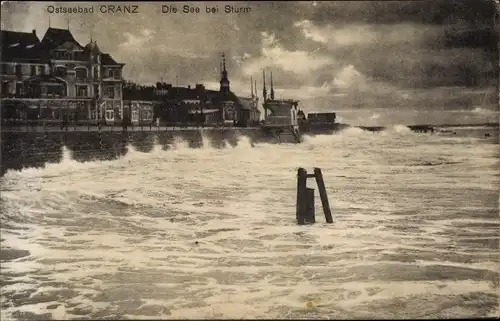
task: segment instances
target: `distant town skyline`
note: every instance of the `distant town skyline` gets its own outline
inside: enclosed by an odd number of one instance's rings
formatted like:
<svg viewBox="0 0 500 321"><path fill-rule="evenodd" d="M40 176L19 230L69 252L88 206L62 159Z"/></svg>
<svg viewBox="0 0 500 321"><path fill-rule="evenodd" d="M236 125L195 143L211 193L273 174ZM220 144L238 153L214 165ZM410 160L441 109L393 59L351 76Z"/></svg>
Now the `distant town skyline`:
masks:
<svg viewBox="0 0 500 321"><path fill-rule="evenodd" d="M90 6L98 7L101 3L69 2L2 2L2 29L30 32L34 28L41 39L49 26L63 29L69 28L76 39L83 45L92 39L97 41L100 48L125 64L124 77L128 80L143 84L152 84L161 80L175 85L178 76L179 85L187 86L202 83L212 89L218 89L220 53L225 52L228 58L228 71L232 89L239 94L250 94L250 77L258 81L258 94L262 89L262 68L272 69L277 96L289 96L300 99L327 97L340 92L355 92L370 95L392 95L397 92L410 92L414 88L464 86L475 88L496 86L498 71L498 37L495 33L495 16L494 3L490 1L439 1L302 2L248 2L138 3L139 13L48 14L47 9L49 5L61 7ZM208 14L203 11L207 5L223 7L229 3L237 7L252 7L251 12L236 14ZM201 7L200 14L162 13L161 6L174 5L181 9L184 4Z"/></svg>

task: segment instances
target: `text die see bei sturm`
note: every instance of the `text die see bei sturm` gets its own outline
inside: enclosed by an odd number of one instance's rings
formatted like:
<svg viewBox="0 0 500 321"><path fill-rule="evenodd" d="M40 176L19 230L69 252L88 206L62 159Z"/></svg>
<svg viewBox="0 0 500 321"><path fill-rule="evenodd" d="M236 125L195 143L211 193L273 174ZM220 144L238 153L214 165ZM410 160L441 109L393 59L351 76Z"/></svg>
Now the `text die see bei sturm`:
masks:
<svg viewBox="0 0 500 321"><path fill-rule="evenodd" d="M192 14L209 13L214 14L222 12L225 13L247 13L251 12L251 7L237 7L230 5L226 5L221 8L217 5L206 5L203 11L202 7L189 5L184 5L178 9L176 5L162 5L161 10L162 14L167 14L174 13Z"/></svg>

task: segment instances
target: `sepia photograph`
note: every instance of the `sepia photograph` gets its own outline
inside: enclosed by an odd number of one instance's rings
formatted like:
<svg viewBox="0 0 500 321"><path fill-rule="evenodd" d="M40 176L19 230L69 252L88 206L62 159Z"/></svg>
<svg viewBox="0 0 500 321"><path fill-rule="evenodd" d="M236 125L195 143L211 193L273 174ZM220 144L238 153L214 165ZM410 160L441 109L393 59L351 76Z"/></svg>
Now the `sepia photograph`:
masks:
<svg viewBox="0 0 500 321"><path fill-rule="evenodd" d="M1 1L0 72L0 306L1 320L197 319L413 319L494 318L500 317L500 109L499 104L500 0L417 0L413 1L123 1Z"/></svg>

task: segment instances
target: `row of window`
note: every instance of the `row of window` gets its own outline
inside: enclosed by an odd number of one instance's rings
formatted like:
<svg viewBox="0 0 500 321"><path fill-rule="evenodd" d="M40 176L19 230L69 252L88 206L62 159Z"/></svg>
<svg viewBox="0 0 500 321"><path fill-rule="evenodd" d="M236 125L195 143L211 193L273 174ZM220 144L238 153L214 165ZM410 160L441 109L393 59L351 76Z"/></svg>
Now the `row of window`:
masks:
<svg viewBox="0 0 500 321"><path fill-rule="evenodd" d="M85 60L88 58L84 55L83 51L77 51L71 52L60 50L56 50L54 51L53 52L53 58L57 60L63 60L78 61Z"/></svg>
<svg viewBox="0 0 500 321"><path fill-rule="evenodd" d="M107 69L105 73L104 78L122 79L121 78L121 71L119 70ZM75 74L77 79L86 79L88 76L88 72L86 68L82 67L76 67L75 70ZM68 72L67 73L67 68L63 66L57 66L54 71L54 75L57 77L65 78L67 76ZM95 69L94 70L94 78L99 78L99 73L97 68Z"/></svg>
<svg viewBox="0 0 500 321"><path fill-rule="evenodd" d="M21 75L25 74L23 75L28 75L28 74L32 76L43 74L46 72L45 65L20 65L20 64L13 66L15 65L9 64L1 64L1 72L2 74L23 76Z"/></svg>
<svg viewBox="0 0 500 321"><path fill-rule="evenodd" d="M66 87L64 84L58 85L40 85L42 86L32 85L26 87L21 83L12 82L2 82L2 93L7 94L20 96L24 94L28 94L37 95L35 94L48 95L67 96ZM121 96L121 88L119 87L110 86L105 87L104 98L117 98ZM89 89L89 85L75 85L75 93L76 97L90 97ZM99 86L94 84L94 92L97 96L99 93Z"/></svg>
<svg viewBox="0 0 500 321"><path fill-rule="evenodd" d="M16 75L20 76L29 74L31 76L42 75L46 74L46 65L23 65L19 64L15 65L9 64L1 64L1 73L9 75ZM121 79L121 70L117 69L111 69L109 68L105 70L104 77L106 78ZM77 79L86 79L88 76L88 71L86 67L75 67L75 74ZM54 76L59 77L65 78L68 74L67 67L63 66L56 66L54 70ZM97 68L94 71L94 77L99 79L99 74ZM27 69L29 66L29 72Z"/></svg>
<svg viewBox="0 0 500 321"><path fill-rule="evenodd" d="M107 98L115 98L115 94L116 92L116 97L120 97L121 95L121 91L120 87L115 88L114 86L108 86L110 87L105 87L105 93L104 97ZM79 97L89 97L89 93L88 91L89 89L87 85L76 85L75 88L76 96ZM94 85L94 93L96 96L99 95L99 90L98 85Z"/></svg>
<svg viewBox="0 0 500 321"><path fill-rule="evenodd" d="M153 118L153 112L149 111L144 111L140 112L135 109L131 111L131 121L138 121L142 115L142 120L147 121L151 121ZM106 109L104 113L104 118L109 121L118 120L122 120L122 109L116 109L114 110L110 109ZM90 110L89 119L93 120L102 119L101 111L95 110Z"/></svg>

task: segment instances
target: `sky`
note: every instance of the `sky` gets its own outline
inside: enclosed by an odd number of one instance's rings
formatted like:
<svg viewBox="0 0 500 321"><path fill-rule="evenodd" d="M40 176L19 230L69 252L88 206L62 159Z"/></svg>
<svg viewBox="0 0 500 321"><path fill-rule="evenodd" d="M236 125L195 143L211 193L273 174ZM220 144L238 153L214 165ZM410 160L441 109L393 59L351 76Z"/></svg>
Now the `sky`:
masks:
<svg viewBox="0 0 500 321"><path fill-rule="evenodd" d="M485 0L394 1L206 2L135 3L140 7L137 14L99 14L100 5L135 5L130 2L2 2L2 29L30 32L34 28L41 39L49 25L58 28L69 28L81 45L87 44L91 36L103 51L111 54L115 60L125 63L124 75L127 80L149 85L161 80L185 86L201 83L212 89L218 89L220 54L225 51L232 91L241 96L250 95L250 78L257 79L259 94L262 90L262 70L272 71L277 97L298 99L317 105L320 110L333 102L352 107L368 105L387 106L440 104L436 101L466 101L462 105L497 102L498 68L498 39L495 22L497 2ZM50 4L59 7L94 7L94 14L49 14L46 9ZM225 5L252 8L250 13L231 14L222 12ZM184 14L180 12L185 4L201 7L200 14ZM161 14L162 4L177 6L177 14ZM206 5L219 7L219 14L205 14ZM485 96L485 92L496 92Z"/></svg>

